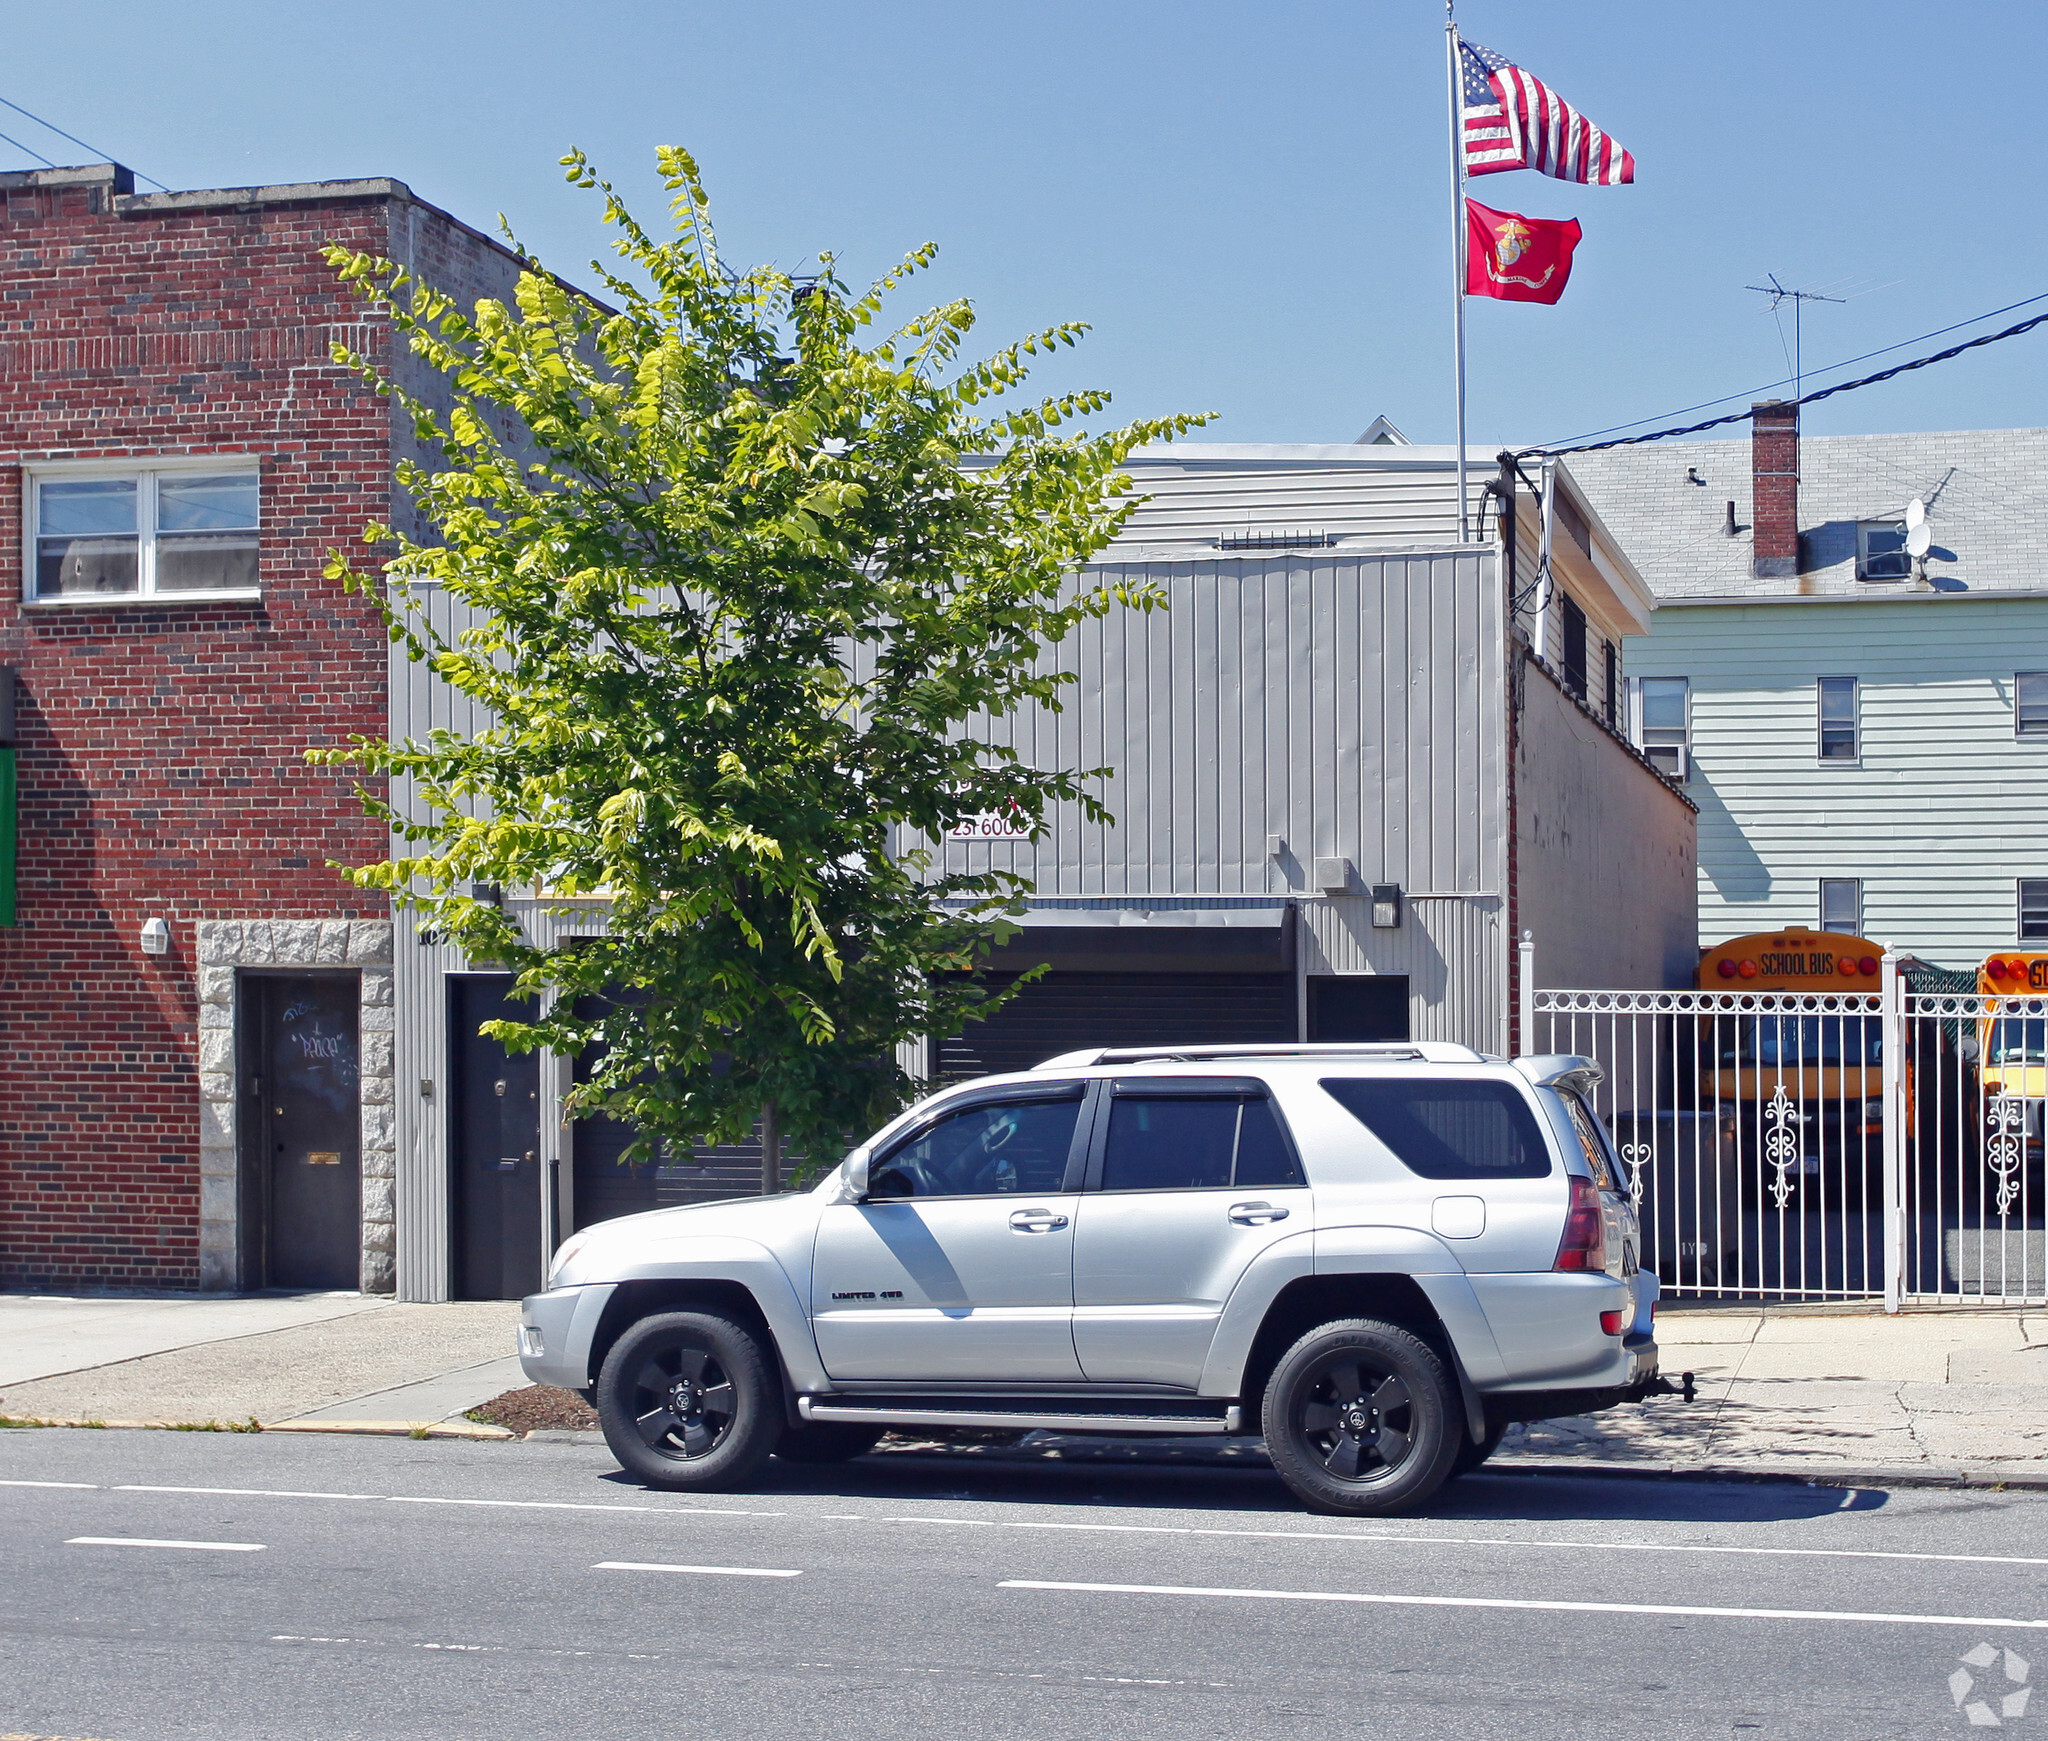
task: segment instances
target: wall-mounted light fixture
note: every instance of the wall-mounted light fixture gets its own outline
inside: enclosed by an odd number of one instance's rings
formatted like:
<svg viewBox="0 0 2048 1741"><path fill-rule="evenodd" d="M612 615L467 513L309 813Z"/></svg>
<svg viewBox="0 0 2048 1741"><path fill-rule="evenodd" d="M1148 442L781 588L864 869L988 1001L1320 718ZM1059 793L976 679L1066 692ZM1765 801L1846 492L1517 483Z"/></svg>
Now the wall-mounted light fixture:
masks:
<svg viewBox="0 0 2048 1741"><path fill-rule="evenodd" d="M170 930L165 918L153 916L145 920L140 930L140 944L144 954L161 955L168 953L170 945Z"/></svg>
<svg viewBox="0 0 2048 1741"><path fill-rule="evenodd" d="M1376 928L1398 928L1402 920L1402 888L1395 884L1377 884L1371 886L1371 925Z"/></svg>

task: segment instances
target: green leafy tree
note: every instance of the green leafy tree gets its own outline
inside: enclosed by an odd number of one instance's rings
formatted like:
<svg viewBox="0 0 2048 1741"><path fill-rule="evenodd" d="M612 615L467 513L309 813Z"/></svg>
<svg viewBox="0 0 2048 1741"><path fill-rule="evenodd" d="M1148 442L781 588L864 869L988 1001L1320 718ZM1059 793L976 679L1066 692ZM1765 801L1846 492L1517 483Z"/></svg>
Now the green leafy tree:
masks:
<svg viewBox="0 0 2048 1741"><path fill-rule="evenodd" d="M694 160L668 147L657 156L675 216L670 240L648 234L578 152L563 160L574 184L600 192L622 266L596 269L612 306L586 299L527 259L513 301L465 308L389 261L333 248L328 258L446 383L442 409L350 358L409 414L432 464L401 467L423 535L372 525L373 565L334 556L328 571L381 605L394 640L490 714L489 729L395 744L364 738L313 757L411 781L417 800L402 810L364 791L401 844L389 861L350 869L477 959L506 963L532 1017L488 1025L506 1046L599 1057L568 1109L630 1120L648 1143L744 1140L757 1119L814 1155L895 1111L923 1086L896 1063L898 1043L988 1015L1004 998L974 972L1029 888L1016 874L949 870L929 847L965 817L1001 812L1039 830L1057 802L1106 820L1089 784L1106 771L1032 768L974 726L1028 706L1058 709L1066 683L1046 651L1086 620L1158 597L1077 577L1131 512L1124 457L1203 420L1171 416L1096 434L1076 426L1108 402L1094 390L1017 403L1031 355L1073 344L1085 327L1061 324L979 361L962 360L972 305L947 302L891 330L881 322L885 295L933 260L929 245L857 296L823 256L816 277L721 263ZM603 899L603 934L540 948L476 884L544 900ZM445 638L421 610L415 582L435 583L469 608L475 625Z"/></svg>

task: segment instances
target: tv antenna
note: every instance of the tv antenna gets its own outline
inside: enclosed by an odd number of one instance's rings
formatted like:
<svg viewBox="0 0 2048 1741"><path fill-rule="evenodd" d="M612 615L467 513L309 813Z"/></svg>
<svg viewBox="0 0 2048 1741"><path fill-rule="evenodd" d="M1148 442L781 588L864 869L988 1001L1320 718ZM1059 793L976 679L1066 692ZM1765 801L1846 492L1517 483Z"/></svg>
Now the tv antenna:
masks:
<svg viewBox="0 0 2048 1741"><path fill-rule="evenodd" d="M1773 273L1767 274L1768 284L1745 287L1750 290L1770 297L1769 312L1776 313L1784 301L1790 300L1794 304L1795 318L1794 357L1795 385L1795 400L1803 395L1803 354L1801 342L1801 312L1805 301L1841 303L1846 299L1816 292L1783 287Z"/></svg>

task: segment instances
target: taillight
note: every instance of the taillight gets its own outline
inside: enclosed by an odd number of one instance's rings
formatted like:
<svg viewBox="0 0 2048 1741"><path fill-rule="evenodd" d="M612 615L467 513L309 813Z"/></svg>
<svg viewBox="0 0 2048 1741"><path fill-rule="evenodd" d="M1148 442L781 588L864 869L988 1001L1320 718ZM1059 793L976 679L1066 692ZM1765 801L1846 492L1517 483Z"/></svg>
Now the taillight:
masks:
<svg viewBox="0 0 2048 1741"><path fill-rule="evenodd" d="M1599 1315L1600 1326L1603 1333L1610 1336L1618 1336L1624 1333L1623 1312L1619 1310L1602 1311Z"/></svg>
<svg viewBox="0 0 2048 1741"><path fill-rule="evenodd" d="M1726 980L1735 977L1738 971L1735 961L1730 958L1723 958L1719 963L1717 968L1718 976ZM2000 972L2002 977L2002 968Z"/></svg>
<svg viewBox="0 0 2048 1741"><path fill-rule="evenodd" d="M1876 975L1879 970L1880 964L1877 958L1866 955L1860 958L1860 968L1862 973L1866 975Z"/></svg>
<svg viewBox="0 0 2048 1741"><path fill-rule="evenodd" d="M1554 1267L1558 1271L1604 1271L1606 1262L1604 1219L1599 1191L1590 1179L1573 1174L1569 1179L1570 1196L1563 1234Z"/></svg>
<svg viewBox="0 0 2048 1741"><path fill-rule="evenodd" d="M1990 977L1996 980L2004 980L2007 976L2007 968L2004 960L1994 959L1987 964L1987 971Z"/></svg>

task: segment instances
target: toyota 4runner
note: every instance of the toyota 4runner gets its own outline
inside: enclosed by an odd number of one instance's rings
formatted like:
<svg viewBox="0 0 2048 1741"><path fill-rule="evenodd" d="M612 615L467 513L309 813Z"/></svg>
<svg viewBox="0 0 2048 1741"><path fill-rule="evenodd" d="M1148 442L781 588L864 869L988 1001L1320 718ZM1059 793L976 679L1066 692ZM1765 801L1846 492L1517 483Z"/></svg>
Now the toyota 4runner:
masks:
<svg viewBox="0 0 2048 1741"><path fill-rule="evenodd" d="M1368 1515L1415 1506L1491 1453L1508 1422L1595 1411L1661 1389L1651 1322L1658 1284L1638 1267L1638 1227L1608 1135L1584 1099L1600 1068L1583 1057L1489 1058L1454 1044L1154 1048L1070 1053L1025 1072L948 1088L895 1119L810 1191L628 1216L580 1230L558 1252L546 1290L524 1300L519 1352L530 1379L583 1392L625 1470L651 1485L702 1490L743 1485L772 1456L813 1464L860 1456L889 1428L1014 1428L1117 1436L1261 1433L1276 1470L1307 1506Z"/></svg>

